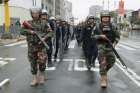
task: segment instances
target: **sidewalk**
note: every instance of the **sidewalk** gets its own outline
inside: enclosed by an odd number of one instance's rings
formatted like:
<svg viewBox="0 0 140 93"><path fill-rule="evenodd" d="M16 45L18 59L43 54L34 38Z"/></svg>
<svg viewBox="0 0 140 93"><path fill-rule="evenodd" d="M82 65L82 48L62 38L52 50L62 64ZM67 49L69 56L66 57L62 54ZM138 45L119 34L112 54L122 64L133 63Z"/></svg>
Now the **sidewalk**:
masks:
<svg viewBox="0 0 140 93"><path fill-rule="evenodd" d="M0 46L6 45L9 44L14 43L25 40L27 39L23 36L19 37L21 38L13 39L0 39Z"/></svg>

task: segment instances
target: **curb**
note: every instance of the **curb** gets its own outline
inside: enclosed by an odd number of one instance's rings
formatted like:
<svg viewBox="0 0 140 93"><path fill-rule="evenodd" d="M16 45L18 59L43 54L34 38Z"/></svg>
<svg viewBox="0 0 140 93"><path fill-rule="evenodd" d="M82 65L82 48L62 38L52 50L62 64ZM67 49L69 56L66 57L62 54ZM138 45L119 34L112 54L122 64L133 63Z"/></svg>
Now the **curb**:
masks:
<svg viewBox="0 0 140 93"><path fill-rule="evenodd" d="M1 46L2 46L14 43L26 40L26 38L19 38L15 40L10 42L6 43L1 42L3 40L0 40L0 47Z"/></svg>

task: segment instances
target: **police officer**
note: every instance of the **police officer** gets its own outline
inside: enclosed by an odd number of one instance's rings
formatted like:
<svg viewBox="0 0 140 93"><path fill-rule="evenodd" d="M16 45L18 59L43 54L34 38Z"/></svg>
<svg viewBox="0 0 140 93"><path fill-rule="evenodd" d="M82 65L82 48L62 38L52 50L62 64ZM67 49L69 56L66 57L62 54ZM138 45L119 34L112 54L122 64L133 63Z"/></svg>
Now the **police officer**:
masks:
<svg viewBox="0 0 140 93"><path fill-rule="evenodd" d="M47 50L48 60L48 65L46 66L51 67L53 66L52 59L52 54L53 48L52 43L52 39L54 32L54 27L52 27L52 26L48 20L48 11L44 9L43 9L41 13L41 16L40 16L42 20L43 21L51 28L53 32L52 37L47 38L47 41L46 41L49 47L49 50Z"/></svg>
<svg viewBox="0 0 140 93"><path fill-rule="evenodd" d="M90 69L93 65L94 68L95 64L95 60L98 54L98 48L97 50L96 40L94 36L97 34L98 34L98 29L97 29L94 16L89 16L87 19L85 27L83 29L82 35L83 49L86 60L87 66L90 71Z"/></svg>
<svg viewBox="0 0 140 93"><path fill-rule="evenodd" d="M118 32L116 28L111 22L111 18L109 14L110 13L102 13L101 16L101 22L99 26L100 31L100 35L95 37L98 38L98 47L99 59L98 57L100 66L101 84L102 89L103 88L106 88L107 86L107 72L111 69L115 62L115 56L109 43L108 44L108 40L112 42L111 43L115 46L118 42L120 38L119 32Z"/></svg>
<svg viewBox="0 0 140 93"><path fill-rule="evenodd" d="M35 86L39 84L39 83L42 84L44 83L45 73L46 65L46 61L47 57L46 48L42 43L40 39L38 38L37 34L41 36L44 41L49 37L51 36L51 32L52 32L49 27L47 28L45 27L44 29L44 24L46 23L42 23L40 19L41 10L40 9L35 7L30 10L31 12L32 20L24 22L23 24L23 28L21 30L21 34L26 36L27 37L28 51L28 57L31 67L31 72L33 76L32 83L31 81L31 86ZM38 73L39 72L41 73Z"/></svg>

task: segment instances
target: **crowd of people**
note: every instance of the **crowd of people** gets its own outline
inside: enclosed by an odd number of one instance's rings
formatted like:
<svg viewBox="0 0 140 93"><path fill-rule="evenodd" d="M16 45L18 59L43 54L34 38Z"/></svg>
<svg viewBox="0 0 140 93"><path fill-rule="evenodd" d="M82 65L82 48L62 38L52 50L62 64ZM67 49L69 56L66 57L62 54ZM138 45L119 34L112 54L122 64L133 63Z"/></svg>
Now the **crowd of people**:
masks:
<svg viewBox="0 0 140 93"><path fill-rule="evenodd" d="M61 60L63 57L64 51L66 51L68 47L70 41L73 35L70 28L71 26L68 22L60 18L58 18L52 17L48 18L48 12L45 10L41 10L36 8L32 8L31 11L32 20L27 21L23 22L23 26L20 32L27 37L28 47L28 58L30 62L31 68L31 70L33 77L31 84L31 86L35 86L39 84L43 84L46 78L45 73L46 65L46 63L48 67L52 67L58 57L58 53ZM72 26L74 30L74 34L76 38L78 45L82 47L88 70L92 69L91 68L91 67L95 67L95 60L97 59L99 60L100 68L101 83L101 87L106 88L107 86L107 73L113 66L115 62L115 56L112 50L111 46L115 47L118 42L119 42L120 36L119 32L118 32L116 27L111 23L111 18L109 14L107 13L103 13L102 12L100 20L101 19L100 23L97 23L94 16L89 16L85 21L74 26ZM54 56L54 62L52 62L52 57ZM53 51L55 51L54 55L53 56ZM107 42L111 42L113 44L111 44ZM45 46L47 45L48 47Z"/></svg>

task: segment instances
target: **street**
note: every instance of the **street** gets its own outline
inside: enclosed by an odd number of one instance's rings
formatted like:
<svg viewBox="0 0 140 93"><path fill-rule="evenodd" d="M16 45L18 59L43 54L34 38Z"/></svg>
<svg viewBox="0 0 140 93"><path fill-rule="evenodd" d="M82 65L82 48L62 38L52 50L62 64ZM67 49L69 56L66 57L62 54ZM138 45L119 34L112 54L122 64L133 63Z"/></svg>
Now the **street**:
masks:
<svg viewBox="0 0 140 93"><path fill-rule="evenodd" d="M100 88L100 84L99 67L98 61L96 61L96 67L91 69L91 71L88 71L85 64L85 60L83 56L82 49L81 47L78 47L77 42L74 40L70 43L68 51L65 52L64 57L61 62L59 59L58 59L54 66L50 68L46 68L47 77L48 79L45 83L45 85L41 85L34 88L35 87L30 87L31 76L30 71L29 63L27 57L27 48L26 41L23 41L16 43L3 46L0 46L0 81L1 82L6 79L10 79L9 83L4 85L0 90L0 93L139 93L140 89L140 70L139 66L140 62L140 43L138 40L132 39L122 39L118 45L117 45L116 49L123 59L128 67L128 71L122 67L122 65L117 61L113 68L109 71L108 76L108 87L109 88L105 89Z"/></svg>

